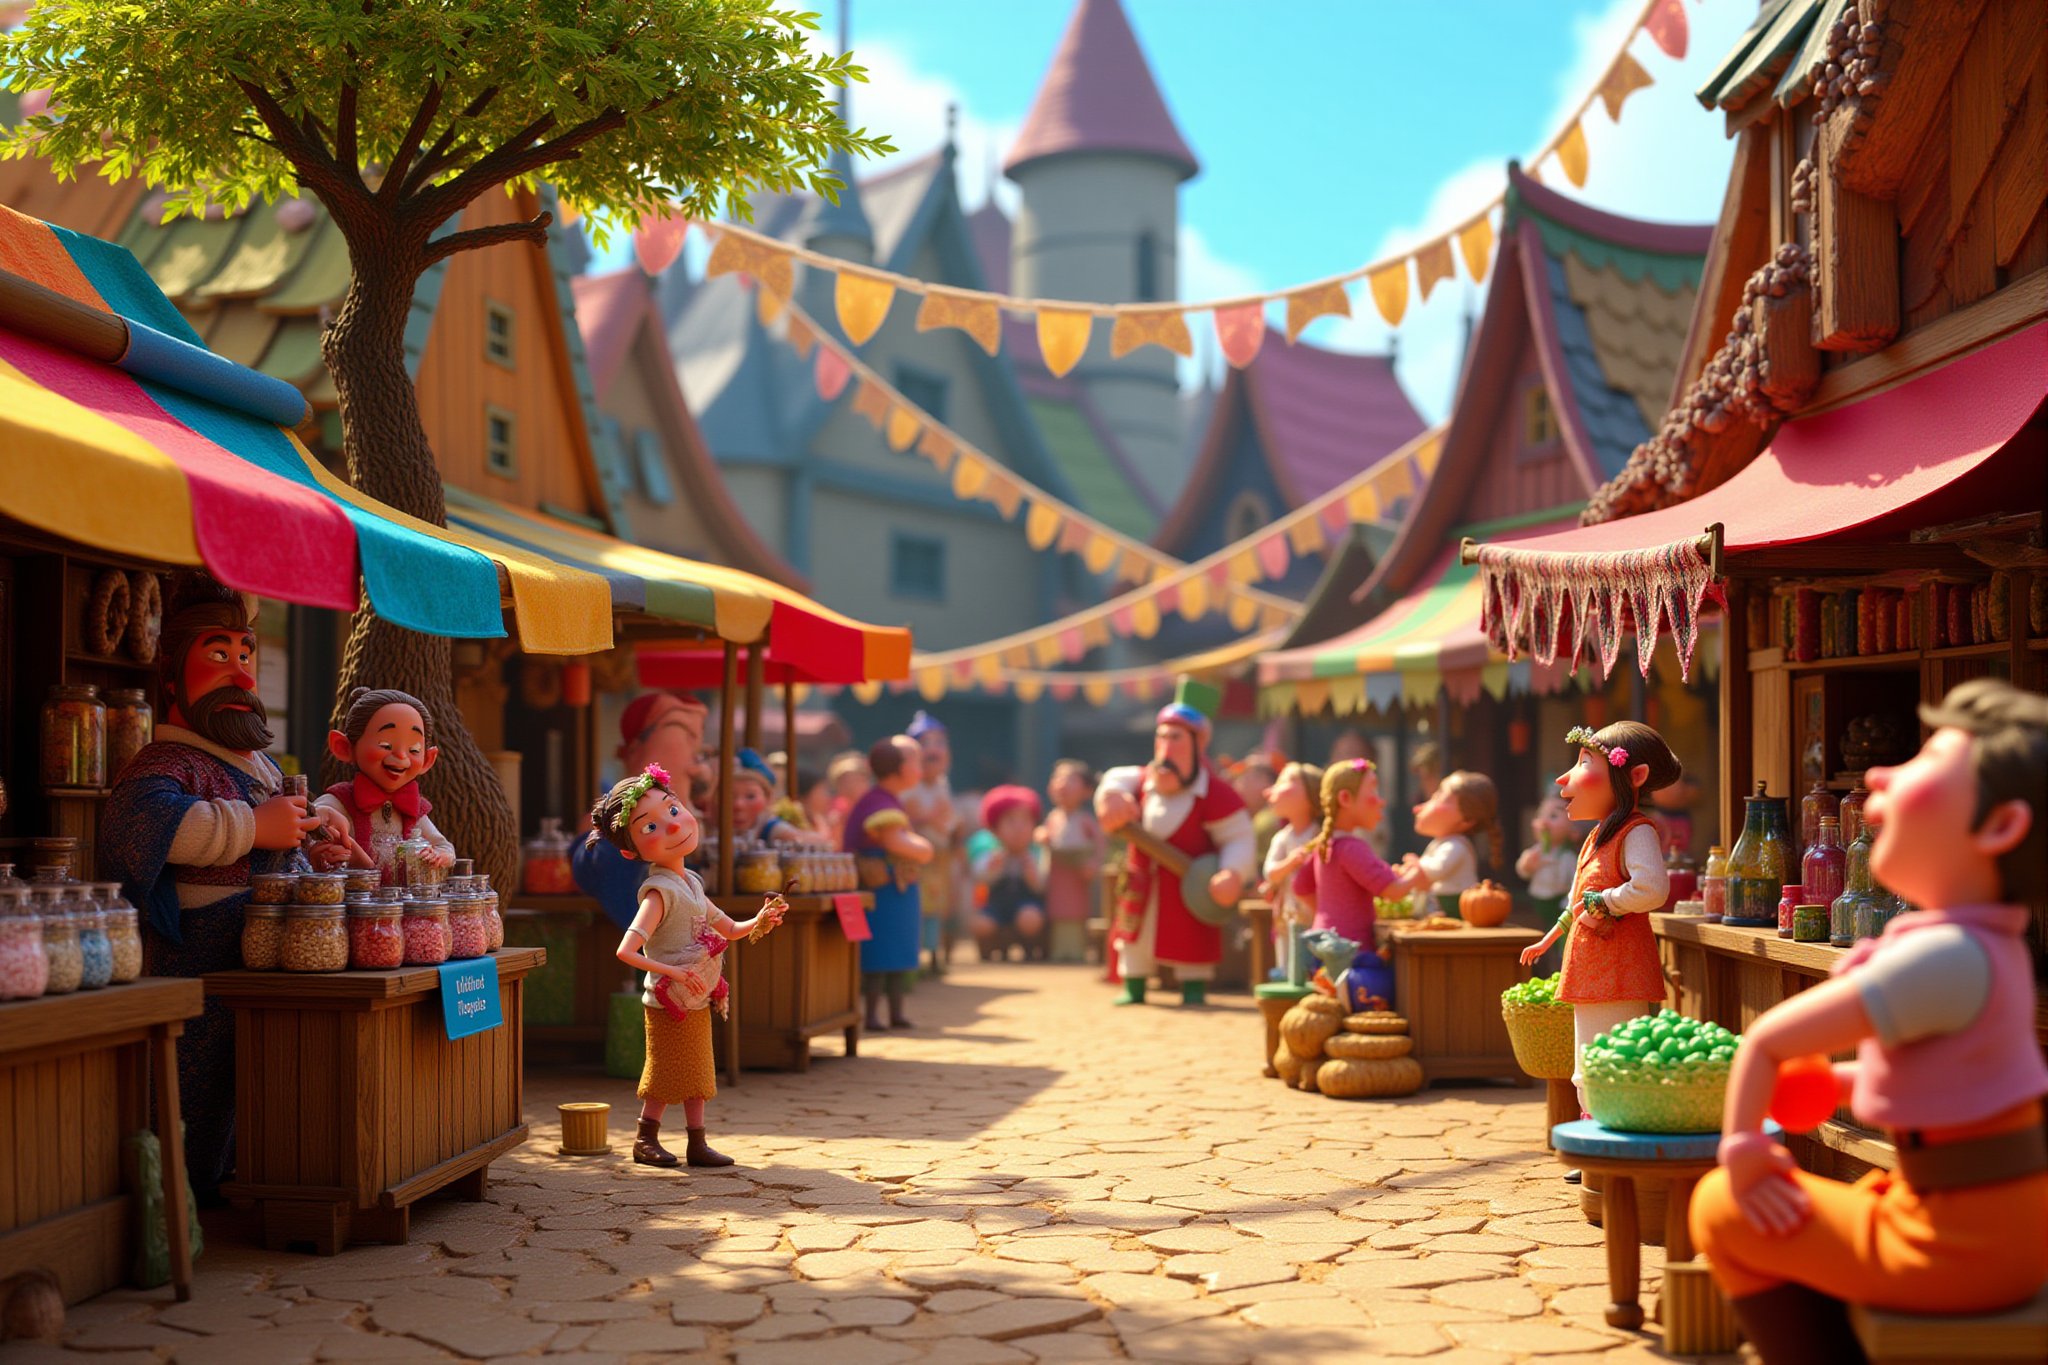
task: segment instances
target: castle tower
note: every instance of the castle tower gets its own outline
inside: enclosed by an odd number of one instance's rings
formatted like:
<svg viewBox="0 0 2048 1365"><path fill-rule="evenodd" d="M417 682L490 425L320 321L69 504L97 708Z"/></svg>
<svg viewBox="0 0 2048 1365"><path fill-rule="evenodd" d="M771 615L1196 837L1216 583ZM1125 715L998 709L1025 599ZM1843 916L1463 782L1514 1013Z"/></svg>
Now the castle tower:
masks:
<svg viewBox="0 0 2048 1365"><path fill-rule="evenodd" d="M1200 168L1165 104L1119 0L1079 0L1015 145L1006 158L1003 172L1020 187L1022 203L1012 241L1011 291L1014 295L1114 303L1177 300L1178 190ZM1173 355L1152 346L1116 361L1109 354L1109 324L1097 323L1089 350L1076 370L1125 452L1153 488L1170 500L1183 475L1186 458Z"/></svg>

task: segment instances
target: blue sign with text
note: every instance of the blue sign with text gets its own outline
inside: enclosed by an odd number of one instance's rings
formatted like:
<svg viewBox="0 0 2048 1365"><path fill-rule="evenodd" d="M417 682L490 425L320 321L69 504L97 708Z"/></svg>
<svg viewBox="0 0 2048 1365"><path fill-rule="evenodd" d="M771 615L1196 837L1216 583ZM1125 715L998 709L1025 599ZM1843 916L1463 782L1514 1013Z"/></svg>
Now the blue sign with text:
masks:
<svg viewBox="0 0 2048 1365"><path fill-rule="evenodd" d="M495 958L485 957L447 962L439 967L446 1036L452 1041L500 1026L503 1022L498 971Z"/></svg>

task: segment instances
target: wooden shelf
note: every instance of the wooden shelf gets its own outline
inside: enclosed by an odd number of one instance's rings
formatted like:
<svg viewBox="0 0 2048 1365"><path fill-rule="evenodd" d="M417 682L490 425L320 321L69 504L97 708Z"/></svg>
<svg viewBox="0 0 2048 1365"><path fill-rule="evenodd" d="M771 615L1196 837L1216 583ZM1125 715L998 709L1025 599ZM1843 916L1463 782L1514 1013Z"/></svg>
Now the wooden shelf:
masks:
<svg viewBox="0 0 2048 1365"><path fill-rule="evenodd" d="M1657 912L1651 916L1653 929L1658 936L1737 956L1768 961L1805 974L1825 977L1846 951L1825 944L1801 943L1779 938L1775 929L1738 927Z"/></svg>
<svg viewBox="0 0 2048 1365"><path fill-rule="evenodd" d="M2026 648L2031 651L2042 652L2048 652L2048 636L2038 639L2033 639L2026 642Z"/></svg>
<svg viewBox="0 0 2048 1365"><path fill-rule="evenodd" d="M2000 641L1980 644L1949 646L1926 651L1924 656L1930 659L1977 658L1997 657L2008 653L2012 647L2011 641Z"/></svg>
<svg viewBox="0 0 2048 1365"><path fill-rule="evenodd" d="M110 792L111 788L44 788L44 796L51 801L71 800L97 802L106 799Z"/></svg>
<svg viewBox="0 0 2048 1365"><path fill-rule="evenodd" d="M158 666L155 662L139 663L124 655L101 655L75 648L66 648L65 659L68 663L115 668L142 673L154 673Z"/></svg>
<svg viewBox="0 0 2048 1365"><path fill-rule="evenodd" d="M1787 671L1795 673L1857 669L1890 669L1894 670L1917 669L1922 657L1920 651L1896 651L1882 654L1839 656L1800 662L1787 662L1784 666Z"/></svg>
<svg viewBox="0 0 2048 1365"><path fill-rule="evenodd" d="M409 966L386 970L355 970L333 973L258 972L241 969L207 974L203 979L207 996L231 1001L293 999L304 1009L330 1003L345 1006L349 1003L403 999L435 993L441 988L439 966ZM518 979L546 963L545 949L507 946L487 955L497 961L501 982Z"/></svg>

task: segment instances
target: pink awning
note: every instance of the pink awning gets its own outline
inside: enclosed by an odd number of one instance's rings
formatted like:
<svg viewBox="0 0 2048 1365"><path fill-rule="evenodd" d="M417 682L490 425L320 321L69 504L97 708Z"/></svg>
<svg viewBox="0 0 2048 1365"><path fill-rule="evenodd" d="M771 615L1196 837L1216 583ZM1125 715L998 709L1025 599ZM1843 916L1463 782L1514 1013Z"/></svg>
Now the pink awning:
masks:
<svg viewBox="0 0 2048 1365"><path fill-rule="evenodd" d="M2048 394L2048 321L2039 323L1895 388L1835 410L1785 424L1764 452L1727 482L1685 503L1610 522L1475 550L1483 581L1482 621L1491 639L1512 657L1525 648L1546 664L1566 652L1574 662L1591 646L1611 670L1630 617L1645 671L1657 630L1671 631L1687 664L1700 608L1711 590L1712 572L1700 541L1707 529L1719 524L1724 556L1830 538L1896 534L1892 519L1930 500L1986 463L2020 432Z"/></svg>

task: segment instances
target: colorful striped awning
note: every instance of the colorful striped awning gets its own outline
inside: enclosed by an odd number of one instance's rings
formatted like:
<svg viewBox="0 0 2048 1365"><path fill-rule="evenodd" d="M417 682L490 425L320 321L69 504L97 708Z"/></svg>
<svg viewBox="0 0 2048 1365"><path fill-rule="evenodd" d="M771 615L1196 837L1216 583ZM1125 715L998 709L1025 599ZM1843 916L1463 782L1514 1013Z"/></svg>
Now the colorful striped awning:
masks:
<svg viewBox="0 0 2048 1365"><path fill-rule="evenodd" d="M601 581L503 546L498 551L405 516L355 491L322 468L286 426L306 410L297 390L213 355L125 249L0 208L0 509L0 514L75 543L179 566L203 566L224 584L281 600L353 612L359 576L378 615L409 629L463 639L504 636L500 572L509 586L524 646L535 651L581 653L610 647L609 598Z"/></svg>
<svg viewBox="0 0 2048 1365"><path fill-rule="evenodd" d="M733 568L701 563L628 543L545 514L514 508L453 488L447 490L451 524L600 575L608 584L615 609L700 628L721 639L743 644L766 639L776 681L847 683L901 679L910 673L911 635L907 629L871 625L846 617L783 585ZM715 669L702 683L672 682L668 685L713 685L720 679ZM678 650L677 668L687 668L684 650Z"/></svg>

